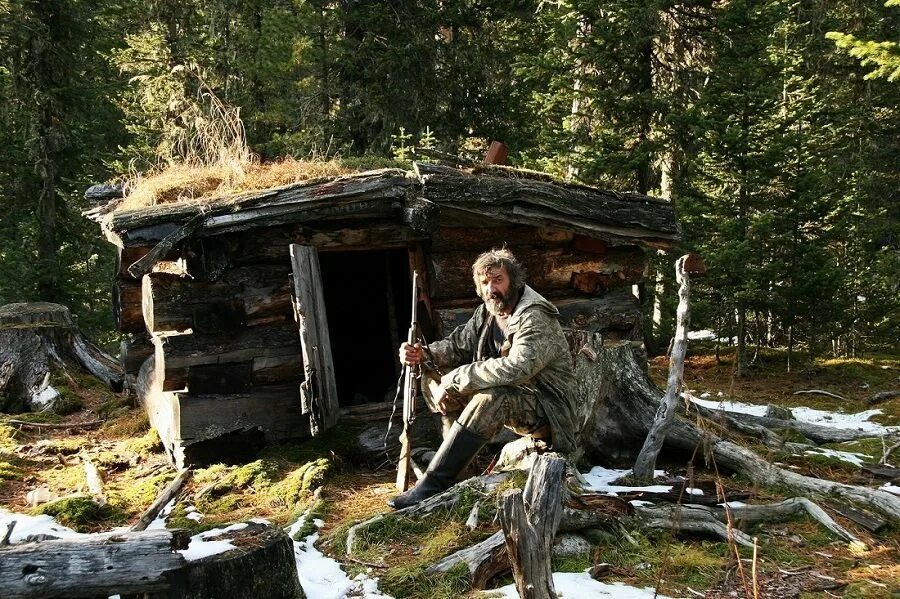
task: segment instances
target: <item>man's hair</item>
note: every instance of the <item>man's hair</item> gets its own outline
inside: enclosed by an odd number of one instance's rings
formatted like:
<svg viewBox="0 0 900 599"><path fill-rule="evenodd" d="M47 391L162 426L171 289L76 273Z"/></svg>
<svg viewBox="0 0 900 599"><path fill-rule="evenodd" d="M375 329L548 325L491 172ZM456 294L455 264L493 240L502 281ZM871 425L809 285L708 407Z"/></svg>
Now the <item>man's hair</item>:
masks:
<svg viewBox="0 0 900 599"><path fill-rule="evenodd" d="M511 288L520 291L524 288L526 280L526 274L524 269L509 250L504 247L499 249L495 249L482 253L474 262L472 267L473 281L477 292L480 294L481 277L489 270L496 267L503 267L510 278Z"/></svg>

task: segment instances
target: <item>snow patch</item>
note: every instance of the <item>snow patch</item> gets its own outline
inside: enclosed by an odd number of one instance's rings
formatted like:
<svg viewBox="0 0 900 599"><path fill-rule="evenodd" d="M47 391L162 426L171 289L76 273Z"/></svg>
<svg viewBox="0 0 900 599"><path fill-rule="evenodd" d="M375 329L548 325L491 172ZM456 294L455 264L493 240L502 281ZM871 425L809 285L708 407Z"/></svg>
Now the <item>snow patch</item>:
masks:
<svg viewBox="0 0 900 599"><path fill-rule="evenodd" d="M900 495L900 486L895 485L890 483L887 483L879 489L895 494Z"/></svg>
<svg viewBox="0 0 900 599"><path fill-rule="evenodd" d="M175 502L175 497L167 503L152 522L147 526L146 530L165 530L168 518L171 514L174 508Z"/></svg>
<svg viewBox="0 0 900 599"><path fill-rule="evenodd" d="M198 534L191 537L189 545L187 549L178 551L189 561L193 561L228 551L237 548L228 540L217 540L217 538L228 532L237 531L246 528L249 524L241 522L224 528L212 529Z"/></svg>
<svg viewBox="0 0 900 599"><path fill-rule="evenodd" d="M882 435L900 430L899 426L884 426L876 422L869 422L870 418L883 412L879 409L873 409L851 414L813 409L808 407L796 407L789 409L795 419L802 422L841 429L854 429L876 435ZM709 409L748 414L755 416L765 416L767 409L767 405L759 405L727 400L708 400L700 398L685 392L682 396L696 404Z"/></svg>
<svg viewBox="0 0 900 599"><path fill-rule="evenodd" d="M598 492L608 493L614 495L620 492L638 492L642 491L664 493L671 491L673 487L669 485L654 485L631 487L611 484L623 477L632 473L632 469L610 469L599 466L595 466L587 473L582 474L589 485L586 489ZM662 470L654 470L654 477L664 476L666 473Z"/></svg>
<svg viewBox="0 0 900 599"><path fill-rule="evenodd" d="M804 451L805 455L820 455L835 458L852 464L856 466L862 466L863 462L862 458L873 459L871 455L840 451L827 448L815 448L815 449Z"/></svg>
<svg viewBox="0 0 900 599"><path fill-rule="evenodd" d="M553 580L558 596L562 599L598 599L602 598L629 599L671 599L662 595L658 595L652 587L638 588L618 582L606 583L592 579L586 571L581 573L553 573ZM512 584L484 593L488 596L515 599L519 597L514 585Z"/></svg>
<svg viewBox="0 0 900 599"><path fill-rule="evenodd" d="M32 395L31 400L32 407L36 411L41 411L51 404L60 394L56 389L49 385L46 386Z"/></svg>
<svg viewBox="0 0 900 599"><path fill-rule="evenodd" d="M11 522L16 521L10 540L11 544L23 542L26 537L41 534L50 535L60 539L75 538L83 538L89 535L75 531L58 523L55 519L48 515L40 515L34 516L10 512L5 509L0 508L0 536L4 535Z"/></svg>
<svg viewBox="0 0 900 599"><path fill-rule="evenodd" d="M351 580L336 561L323 555L314 545L320 534L315 532L300 541L294 541L294 552L299 579L304 592L309 599L342 599L350 596L365 599L394 599L388 595L380 593L377 588L377 580L361 574ZM307 521L308 513L304 513L286 532L292 539L300 531ZM325 524L322 520L317 519L312 522L319 528Z"/></svg>

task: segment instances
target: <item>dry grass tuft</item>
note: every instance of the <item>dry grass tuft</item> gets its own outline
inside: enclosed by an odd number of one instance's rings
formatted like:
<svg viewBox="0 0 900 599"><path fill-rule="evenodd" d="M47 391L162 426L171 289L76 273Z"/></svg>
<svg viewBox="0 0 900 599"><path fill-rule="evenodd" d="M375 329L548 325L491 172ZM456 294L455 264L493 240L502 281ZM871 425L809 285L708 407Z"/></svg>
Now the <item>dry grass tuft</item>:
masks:
<svg viewBox="0 0 900 599"><path fill-rule="evenodd" d="M162 171L145 176L138 176L128 187L129 193L117 210L137 209L155 205L178 202L201 201L227 195L267 189L327 177L335 177L359 170L347 166L336 159L326 160L298 160L290 157L275 162L263 164L253 161L241 163L224 163L212 166L180 165L171 166Z"/></svg>

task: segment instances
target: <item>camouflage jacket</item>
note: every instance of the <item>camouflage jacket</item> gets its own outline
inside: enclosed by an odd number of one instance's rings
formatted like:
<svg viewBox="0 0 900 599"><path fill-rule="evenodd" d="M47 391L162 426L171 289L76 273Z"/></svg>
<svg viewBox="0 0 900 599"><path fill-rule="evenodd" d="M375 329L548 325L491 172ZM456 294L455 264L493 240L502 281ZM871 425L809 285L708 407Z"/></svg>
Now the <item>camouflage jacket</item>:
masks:
<svg viewBox="0 0 900 599"><path fill-rule="evenodd" d="M491 321L483 303L466 324L458 327L447 337L428 346L433 354L437 367L446 372L441 381L445 389L462 394L472 394L484 389L500 386L527 386L536 390L551 427L553 450L563 452L572 451L575 446L578 424L574 372L567 342L558 319L558 310L547 300L527 286L508 320L507 340L502 349L500 357L477 360L479 341L483 335L483 328Z"/></svg>

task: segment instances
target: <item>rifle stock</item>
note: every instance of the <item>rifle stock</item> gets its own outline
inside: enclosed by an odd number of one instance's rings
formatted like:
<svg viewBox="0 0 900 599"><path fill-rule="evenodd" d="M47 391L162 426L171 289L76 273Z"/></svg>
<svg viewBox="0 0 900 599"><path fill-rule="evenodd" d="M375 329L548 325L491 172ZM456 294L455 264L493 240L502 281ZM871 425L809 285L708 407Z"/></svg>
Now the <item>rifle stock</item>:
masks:
<svg viewBox="0 0 900 599"><path fill-rule="evenodd" d="M412 439L412 424L415 418L418 389L419 365L404 365L403 429L399 439L401 447L398 465L396 483L397 489L401 492L407 491L413 470L411 457ZM412 285L412 301L411 322L408 333L407 343L411 345L416 343L417 326L418 273L414 270Z"/></svg>

